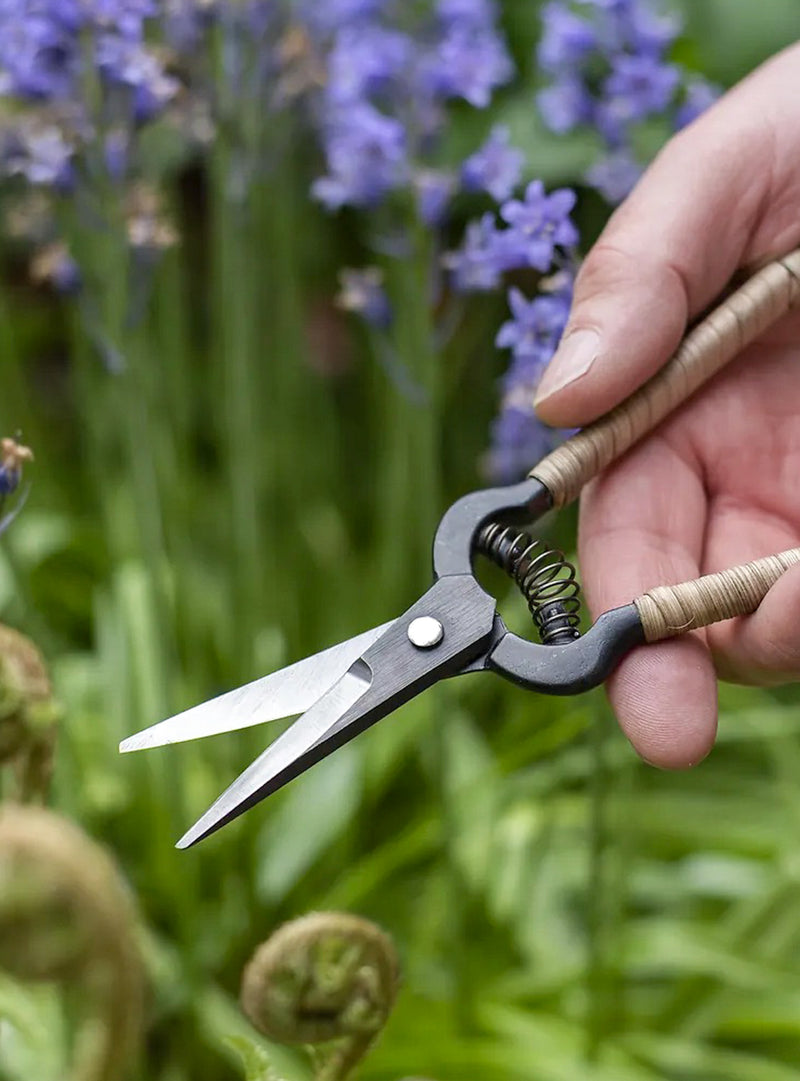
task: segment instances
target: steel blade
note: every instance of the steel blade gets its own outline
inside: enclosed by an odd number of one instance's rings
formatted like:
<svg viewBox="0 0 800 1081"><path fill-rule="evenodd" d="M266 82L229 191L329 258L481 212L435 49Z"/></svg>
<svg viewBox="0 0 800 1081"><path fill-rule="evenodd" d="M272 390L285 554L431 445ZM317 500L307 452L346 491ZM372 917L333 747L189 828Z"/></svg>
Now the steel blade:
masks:
<svg viewBox="0 0 800 1081"><path fill-rule="evenodd" d="M435 682L467 671L493 640L495 602L471 576L453 576L440 580L356 660L338 682L268 748L239 778L235 781L178 843L179 848L189 847L240 815ZM421 622L440 625L437 639L421 643L412 629Z"/></svg>
<svg viewBox="0 0 800 1081"><path fill-rule="evenodd" d="M296 768L298 763L306 761L313 749L369 688L371 680L370 668L363 660L357 660L345 674L299 719L258 757L223 793L177 844L177 848L186 848L214 832L261 800L269 792L285 783L305 767ZM274 784L279 777L281 784Z"/></svg>
<svg viewBox="0 0 800 1081"><path fill-rule="evenodd" d="M308 709L345 674L355 660L392 626L392 620L346 641L184 711L126 738L119 746L121 753L191 740L245 728L269 721L301 713Z"/></svg>

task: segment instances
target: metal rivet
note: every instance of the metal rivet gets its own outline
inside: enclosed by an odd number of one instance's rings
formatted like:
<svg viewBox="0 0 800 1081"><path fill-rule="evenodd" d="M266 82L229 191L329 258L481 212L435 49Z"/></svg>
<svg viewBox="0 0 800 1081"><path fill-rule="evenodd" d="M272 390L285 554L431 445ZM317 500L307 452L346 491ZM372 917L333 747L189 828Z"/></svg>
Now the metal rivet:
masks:
<svg viewBox="0 0 800 1081"><path fill-rule="evenodd" d="M425 649L434 647L442 641L444 634L444 629L440 621L433 617L424 616L416 618L409 624L407 633L410 641L419 648Z"/></svg>

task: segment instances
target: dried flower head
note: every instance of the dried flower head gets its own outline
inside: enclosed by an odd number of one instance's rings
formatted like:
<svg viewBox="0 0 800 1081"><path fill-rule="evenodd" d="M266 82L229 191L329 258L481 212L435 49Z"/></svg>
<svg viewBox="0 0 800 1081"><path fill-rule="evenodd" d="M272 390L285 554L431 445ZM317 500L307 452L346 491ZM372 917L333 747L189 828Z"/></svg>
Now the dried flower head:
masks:
<svg viewBox="0 0 800 1081"><path fill-rule="evenodd" d="M30 448L20 443L15 439L7 437L0 439L0 495L4 496L9 494L17 488L21 479L23 463L34 461L33 453Z"/></svg>
<svg viewBox="0 0 800 1081"><path fill-rule="evenodd" d="M156 252L165 250L177 244L178 235L175 229L165 216L161 196L157 189L148 184L141 182L132 186L126 199L126 216L128 240L134 249Z"/></svg>
<svg viewBox="0 0 800 1081"><path fill-rule="evenodd" d="M326 69L322 58L308 30L299 24L293 24L286 29L278 45L277 55L281 73L278 86L278 99L283 100L299 97L309 91L318 90L324 86L326 79Z"/></svg>
<svg viewBox="0 0 800 1081"><path fill-rule="evenodd" d="M30 275L33 283L53 286L60 293L70 294L80 287L80 272L65 243L60 240L40 247L34 254L30 263Z"/></svg>

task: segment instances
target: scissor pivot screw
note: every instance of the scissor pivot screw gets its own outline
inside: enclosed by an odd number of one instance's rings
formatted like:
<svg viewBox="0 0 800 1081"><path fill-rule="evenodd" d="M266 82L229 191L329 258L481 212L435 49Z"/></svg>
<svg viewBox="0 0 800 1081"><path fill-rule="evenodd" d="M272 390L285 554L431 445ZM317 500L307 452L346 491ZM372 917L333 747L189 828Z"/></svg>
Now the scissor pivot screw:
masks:
<svg viewBox="0 0 800 1081"><path fill-rule="evenodd" d="M429 616L417 617L409 624L407 632L409 640L418 648L425 649L431 648L439 644L444 636L444 628L438 619Z"/></svg>

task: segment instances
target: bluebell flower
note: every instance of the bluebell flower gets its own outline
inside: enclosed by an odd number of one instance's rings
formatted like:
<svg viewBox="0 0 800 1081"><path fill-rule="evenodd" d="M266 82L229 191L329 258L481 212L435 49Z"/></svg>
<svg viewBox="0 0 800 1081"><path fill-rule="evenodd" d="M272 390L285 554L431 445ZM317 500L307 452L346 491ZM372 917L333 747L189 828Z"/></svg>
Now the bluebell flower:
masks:
<svg viewBox="0 0 800 1081"><path fill-rule="evenodd" d="M468 223L461 249L449 252L443 258L443 264L451 273L453 287L459 292L490 291L498 287L501 277L501 272L497 259L495 246L497 234L494 216L488 211L480 220Z"/></svg>
<svg viewBox="0 0 800 1081"><path fill-rule="evenodd" d="M685 89L684 100L676 113L675 122L676 129L680 129L686 126L699 116L717 100L720 95L720 89L703 79L698 78L689 82Z"/></svg>
<svg viewBox="0 0 800 1081"><path fill-rule="evenodd" d="M489 104L493 91L513 76L513 64L503 42L492 28L476 27L454 22L433 49L422 69L427 90L435 97L464 99L475 107L484 108Z"/></svg>
<svg viewBox="0 0 800 1081"><path fill-rule="evenodd" d="M340 110L334 110L328 117L325 128L326 150L329 174L315 181L311 193L329 209L337 209L343 205L370 206L377 204L389 192L403 185L409 176L405 128L401 122L382 113L372 105L362 101Z"/></svg>
<svg viewBox="0 0 800 1081"><path fill-rule="evenodd" d="M0 95L56 103L82 100L83 76L87 56L109 83L129 86L134 90L139 117L146 116L169 100L176 87L145 40L146 22L160 11L153 0L0 0Z"/></svg>
<svg viewBox="0 0 800 1081"><path fill-rule="evenodd" d="M23 117L15 127L4 133L0 143L0 172L10 176L22 176L34 185L51 187L62 190L70 186L73 176L72 163L74 148L64 135L60 127L37 117Z"/></svg>
<svg viewBox="0 0 800 1081"><path fill-rule="evenodd" d="M429 169L422 169L415 172L412 181L416 197L418 213L422 222L429 226L436 226L441 224L446 215L447 209L456 186L455 178L450 173Z"/></svg>
<svg viewBox="0 0 800 1081"><path fill-rule="evenodd" d="M535 392L544 370L555 352L568 318L572 296L573 277L571 272L563 272L544 282L545 292L529 300L516 288L510 289L508 297L512 318L501 327L496 338L497 347L512 350L512 361L502 381L503 393L500 410L491 428L491 447L488 457L489 472L493 480L504 483L516 481L551 449L554 441L554 433L537 419L533 406Z"/></svg>
<svg viewBox="0 0 800 1081"><path fill-rule="evenodd" d="M435 7L435 15L440 24L445 27L451 27L455 26L486 30L494 27L497 17L497 8L493 0L437 0Z"/></svg>
<svg viewBox="0 0 800 1081"><path fill-rule="evenodd" d="M487 105L494 90L512 76L513 65L497 26L497 9L492 0L434 0L429 9L385 0L332 0L324 5L308 0L295 9L326 72L313 104L320 124L328 174L315 182L312 193L332 210L344 205L373 206L394 190L411 185L416 189L422 219L436 225L446 213L446 198L452 191L449 181L438 181L431 166L436 145L446 122L445 104L458 97L479 108Z"/></svg>
<svg viewBox="0 0 800 1081"><path fill-rule="evenodd" d="M609 203L618 204L628 195L638 181L644 170L643 164L637 161L629 149L623 148L601 157L587 170L586 179Z"/></svg>
<svg viewBox="0 0 800 1081"><path fill-rule="evenodd" d="M545 5L541 12L542 34L537 52L537 60L542 70L549 73L558 74L578 66L589 53L598 46L597 33L592 23L583 16L574 12L562 2L552 2Z"/></svg>
<svg viewBox="0 0 800 1081"><path fill-rule="evenodd" d="M128 168L130 157L130 147L131 141L128 131L122 128L117 128L107 133L104 139L104 158L109 177L115 181L121 181L125 176Z"/></svg>
<svg viewBox="0 0 800 1081"><path fill-rule="evenodd" d="M595 103L583 82L574 76L564 75L538 93L537 98L540 113L548 128L558 134L567 134L579 126L590 123L594 115Z"/></svg>
<svg viewBox="0 0 800 1081"><path fill-rule="evenodd" d="M339 274L341 288L336 298L337 305L341 308L361 316L367 324L378 329L384 329L390 325L392 318L391 306L383 286L383 274L376 266L361 269L343 268Z"/></svg>
<svg viewBox="0 0 800 1081"><path fill-rule="evenodd" d="M604 92L607 97L607 108L616 112L625 123L640 120L666 110L672 100L681 78L677 66L663 63L649 54L636 56L621 55L614 58L611 71L604 85Z"/></svg>
<svg viewBox="0 0 800 1081"><path fill-rule="evenodd" d="M365 97L390 98L398 81L405 77L414 59L414 44L407 35L398 31L367 23L343 28L336 36L328 58L327 98L336 105L346 105Z"/></svg>
<svg viewBox="0 0 800 1081"><path fill-rule="evenodd" d="M391 4L392 0L297 0L297 14L300 21L318 34L332 33L342 27L373 19L380 15Z"/></svg>
<svg viewBox="0 0 800 1081"><path fill-rule="evenodd" d="M503 349L511 349L515 358L529 364L545 366L552 356L563 331L569 312L570 296L567 291L540 295L529 300L516 288L511 288L508 295L512 318L501 326L495 340L497 347Z"/></svg>
<svg viewBox="0 0 800 1081"><path fill-rule="evenodd" d="M469 191L484 191L491 195L498 203L508 199L520 181L524 162L524 155L522 151L511 145L509 129L504 126L494 126L487 141L462 164L461 179L463 187Z"/></svg>
<svg viewBox="0 0 800 1081"><path fill-rule="evenodd" d="M527 186L523 200L512 200L501 206L500 215L511 227L524 249L527 265L544 272L551 268L555 247L570 248L578 242L578 233L569 216L575 202L575 193L569 189L559 189L547 195L541 181L535 180Z"/></svg>
<svg viewBox="0 0 800 1081"><path fill-rule="evenodd" d="M139 122L147 120L160 113L177 92L179 85L175 78L165 73L161 64L152 53L140 42L118 34L103 34L97 43L96 60L99 72L111 83L127 87L132 91L132 110L135 120Z"/></svg>
<svg viewBox="0 0 800 1081"><path fill-rule="evenodd" d="M493 483L510 484L520 480L553 447L553 433L538 420L532 406L534 387L530 387L502 403L500 411L492 424L490 434L491 442L486 461L486 470Z"/></svg>
<svg viewBox="0 0 800 1081"><path fill-rule="evenodd" d="M698 90L691 92L699 110L704 103L698 80L691 80L682 67L669 61L669 53L681 30L681 21L677 14L660 12L649 0L552 0L542 8L543 32L537 52L538 64L548 77L546 86L538 94L538 107L547 126L561 135L581 126L596 128L606 145L602 160L595 163L585 176L588 183L596 187L613 203L626 196L637 174L632 150L635 125L653 116L669 115L679 127L693 115L690 105L684 113L679 107L682 86L698 82ZM684 95L689 106L689 92Z"/></svg>
<svg viewBox="0 0 800 1081"><path fill-rule="evenodd" d="M501 206L499 213L509 228L498 228L494 216L487 212L479 221L468 224L462 248L446 254L443 264L451 271L453 288L462 292L495 290L506 271L530 267L545 273L569 259L569 250L578 242L578 232L569 216L575 201L575 193L569 189L558 189L548 195L541 181L533 181L527 186L523 200L510 200Z"/></svg>

